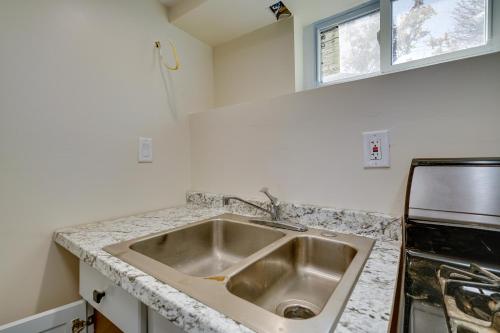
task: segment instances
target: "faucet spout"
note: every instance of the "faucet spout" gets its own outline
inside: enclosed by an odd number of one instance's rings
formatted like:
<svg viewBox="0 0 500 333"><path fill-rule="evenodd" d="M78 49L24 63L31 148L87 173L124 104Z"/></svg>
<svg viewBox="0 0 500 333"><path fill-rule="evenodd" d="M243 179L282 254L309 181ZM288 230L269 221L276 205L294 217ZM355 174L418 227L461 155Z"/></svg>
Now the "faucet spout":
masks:
<svg viewBox="0 0 500 333"><path fill-rule="evenodd" d="M271 219L267 220L252 219L250 222L263 225L280 228L302 232L307 231L308 228L300 224L291 222L281 221L280 210L280 203L278 199L269 193L268 189L265 187L259 191L263 193L268 197L270 201L270 209L267 209L253 203L245 200L238 197L232 196L223 196L223 205L227 206L231 200L239 201L252 207L262 211L270 215Z"/></svg>
<svg viewBox="0 0 500 333"><path fill-rule="evenodd" d="M227 196L229 197L224 196L223 199L223 205L226 206L230 204L228 203L232 200L239 201L252 207L262 211L271 215L272 215L272 212L269 210L257 205L245 200L238 197L232 196Z"/></svg>
<svg viewBox="0 0 500 333"><path fill-rule="evenodd" d="M276 221L280 220L280 211L279 207L280 203L278 199L269 193L268 188L264 187L259 191L266 195L270 201L270 209L267 209L242 199L238 197L231 196L227 197L223 197L223 204L224 206L228 205L230 200L234 200L239 201L269 214L272 221Z"/></svg>

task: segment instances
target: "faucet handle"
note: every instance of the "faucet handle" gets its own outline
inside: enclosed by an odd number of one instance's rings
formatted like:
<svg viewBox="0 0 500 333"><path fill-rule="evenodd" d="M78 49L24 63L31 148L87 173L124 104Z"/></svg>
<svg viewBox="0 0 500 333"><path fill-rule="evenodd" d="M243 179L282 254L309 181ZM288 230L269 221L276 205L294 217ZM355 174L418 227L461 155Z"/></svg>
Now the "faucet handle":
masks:
<svg viewBox="0 0 500 333"><path fill-rule="evenodd" d="M272 203L274 205L279 205L279 202L278 198L274 196L269 193L269 189L267 187L263 187L260 191L260 192L265 194L269 199Z"/></svg>

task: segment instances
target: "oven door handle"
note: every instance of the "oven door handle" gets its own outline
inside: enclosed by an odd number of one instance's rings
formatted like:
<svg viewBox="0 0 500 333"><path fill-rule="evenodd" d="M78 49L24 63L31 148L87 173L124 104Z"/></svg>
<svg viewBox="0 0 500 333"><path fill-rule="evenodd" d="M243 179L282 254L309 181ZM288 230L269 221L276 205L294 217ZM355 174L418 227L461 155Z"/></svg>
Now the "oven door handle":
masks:
<svg viewBox="0 0 500 333"><path fill-rule="evenodd" d="M406 254L418 258L431 260L443 263L445 264L458 266L467 269L469 268L471 263L470 261L447 257L421 251L413 249L406 249ZM485 264L480 266L488 270L488 271L500 274L498 267L493 267Z"/></svg>
<svg viewBox="0 0 500 333"><path fill-rule="evenodd" d="M406 293L406 296L412 299L417 300L426 300L430 297L427 295L417 296L409 294L410 293Z"/></svg>

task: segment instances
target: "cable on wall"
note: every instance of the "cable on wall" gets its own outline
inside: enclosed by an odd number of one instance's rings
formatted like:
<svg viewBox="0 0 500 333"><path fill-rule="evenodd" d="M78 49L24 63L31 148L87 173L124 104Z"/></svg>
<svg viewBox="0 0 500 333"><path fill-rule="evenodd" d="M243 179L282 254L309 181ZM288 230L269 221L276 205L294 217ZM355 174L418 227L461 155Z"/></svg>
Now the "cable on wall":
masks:
<svg viewBox="0 0 500 333"><path fill-rule="evenodd" d="M155 41L154 45L159 51L160 56L160 60L164 67L169 70L174 71L178 70L180 67L180 63L176 47L175 46L169 39L168 42L172 51L173 56L175 60L175 66L170 66L165 59L166 59L162 53L162 46L160 42L161 41Z"/></svg>

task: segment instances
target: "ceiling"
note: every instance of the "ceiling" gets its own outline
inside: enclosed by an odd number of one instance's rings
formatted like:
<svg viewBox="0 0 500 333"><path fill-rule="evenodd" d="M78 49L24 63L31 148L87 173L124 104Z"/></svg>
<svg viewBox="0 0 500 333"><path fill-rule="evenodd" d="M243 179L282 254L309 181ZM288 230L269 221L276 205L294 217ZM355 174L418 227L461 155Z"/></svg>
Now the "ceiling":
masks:
<svg viewBox="0 0 500 333"><path fill-rule="evenodd" d="M275 22L276 20L268 7L279 0L160 0L168 9L170 22L188 33L212 46L217 46ZM299 25L306 26L317 21L359 5L368 0L282 0L292 12Z"/></svg>
<svg viewBox="0 0 500 333"><path fill-rule="evenodd" d="M278 0L159 0L169 8L169 18L171 23L201 40L212 46L219 45L273 23L277 21L268 7Z"/></svg>
<svg viewBox="0 0 500 333"><path fill-rule="evenodd" d="M160 0L160 2L168 7L173 6L174 6L182 1L183 0Z"/></svg>

